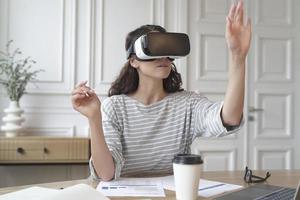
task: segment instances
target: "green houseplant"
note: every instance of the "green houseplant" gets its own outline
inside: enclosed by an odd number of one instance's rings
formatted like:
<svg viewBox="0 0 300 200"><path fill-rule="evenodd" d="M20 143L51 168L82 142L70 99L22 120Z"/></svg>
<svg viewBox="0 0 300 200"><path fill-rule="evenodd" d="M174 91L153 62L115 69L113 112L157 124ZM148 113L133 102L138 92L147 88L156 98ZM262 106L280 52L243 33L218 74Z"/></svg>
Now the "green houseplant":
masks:
<svg viewBox="0 0 300 200"><path fill-rule="evenodd" d="M20 98L26 93L26 88L27 84L31 81L36 80L36 75L43 70L32 70L32 67L36 62L29 57L25 58L19 58L22 53L18 48L13 51L9 50L13 41L12 40L7 43L5 51L0 51L0 85L4 85L3 86L10 100L9 108L3 110L7 115L3 118L4 126L1 126L1 130L5 132L7 136L16 136L22 129L21 123L25 120L21 115L23 112L19 105Z"/></svg>
<svg viewBox="0 0 300 200"><path fill-rule="evenodd" d="M5 52L0 51L0 84L3 85L6 90L8 96L11 101L15 101L19 102L20 98L24 95L26 90L26 86L29 81L35 80L36 74L43 70L31 70L31 68L36 62L28 57L24 59L17 59L18 54L19 55L23 53L18 49L16 49L11 53L10 48L12 40L7 43Z"/></svg>

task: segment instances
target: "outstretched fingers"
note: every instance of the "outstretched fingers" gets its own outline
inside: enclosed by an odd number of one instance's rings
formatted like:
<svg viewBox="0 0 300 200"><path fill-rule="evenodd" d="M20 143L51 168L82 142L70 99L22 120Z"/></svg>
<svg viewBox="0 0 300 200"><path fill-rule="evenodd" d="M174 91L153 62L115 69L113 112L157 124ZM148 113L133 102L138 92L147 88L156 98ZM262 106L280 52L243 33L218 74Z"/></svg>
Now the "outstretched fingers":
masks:
<svg viewBox="0 0 300 200"><path fill-rule="evenodd" d="M226 35L229 36L231 35L232 29L232 21L227 15L226 20Z"/></svg>
<svg viewBox="0 0 300 200"><path fill-rule="evenodd" d="M235 13L236 7L236 5L233 3L228 14L228 17L231 22L232 20L233 22Z"/></svg>
<svg viewBox="0 0 300 200"><path fill-rule="evenodd" d="M243 2L244 1L240 0L237 5L237 8L236 8L234 20L240 25L244 24L243 23Z"/></svg>

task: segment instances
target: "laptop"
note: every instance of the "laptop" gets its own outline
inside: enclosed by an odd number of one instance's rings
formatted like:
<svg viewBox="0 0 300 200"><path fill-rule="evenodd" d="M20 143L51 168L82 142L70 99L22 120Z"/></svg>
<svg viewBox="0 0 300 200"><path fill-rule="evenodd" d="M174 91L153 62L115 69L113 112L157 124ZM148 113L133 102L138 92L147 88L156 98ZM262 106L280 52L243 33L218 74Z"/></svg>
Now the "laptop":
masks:
<svg viewBox="0 0 300 200"><path fill-rule="evenodd" d="M276 186L272 185L262 184L257 184L238 191L234 192L215 198L215 200L300 200L300 181L297 187L298 188L292 188Z"/></svg>

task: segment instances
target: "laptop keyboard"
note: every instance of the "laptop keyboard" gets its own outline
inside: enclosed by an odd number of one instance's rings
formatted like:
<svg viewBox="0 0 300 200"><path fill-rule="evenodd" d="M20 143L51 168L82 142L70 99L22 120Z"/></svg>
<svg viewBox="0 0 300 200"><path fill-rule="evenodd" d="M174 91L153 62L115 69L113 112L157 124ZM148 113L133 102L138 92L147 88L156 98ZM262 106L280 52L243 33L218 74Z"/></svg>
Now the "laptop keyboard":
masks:
<svg viewBox="0 0 300 200"><path fill-rule="evenodd" d="M254 200L293 200L296 190L297 189L289 188L282 188L282 189L275 191L262 197L257 198Z"/></svg>

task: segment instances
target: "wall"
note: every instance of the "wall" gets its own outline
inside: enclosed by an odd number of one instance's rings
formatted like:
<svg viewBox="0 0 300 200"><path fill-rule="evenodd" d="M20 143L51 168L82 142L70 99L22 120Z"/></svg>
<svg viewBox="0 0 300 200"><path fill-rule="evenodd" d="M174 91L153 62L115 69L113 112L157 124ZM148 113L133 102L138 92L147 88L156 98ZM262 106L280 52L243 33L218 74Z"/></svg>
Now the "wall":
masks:
<svg viewBox="0 0 300 200"><path fill-rule="evenodd" d="M23 1L15 0L0 0L1 17L0 28L1 32L0 45L2 50L8 40L14 39L13 46L21 49L24 55L29 55L38 62L34 69L45 69L38 76L39 81L28 86L28 94L24 95L20 103L25 112L26 120L24 124L27 134L82 136L88 136L88 127L86 119L74 111L71 106L70 97L71 90L80 80L88 80L90 86L96 90L99 96L106 95L111 82L116 76L126 60L124 46L126 33L143 24L169 24L165 27L174 31L181 30L180 13L175 15L175 11L179 10L180 0L176 2L176 7L169 1L159 1L131 0L124 2L116 0L105 1L83 0L48 0L44 1L32 0ZM3 108L7 107L9 101L2 90L0 108L3 117ZM165 12L164 8L171 6L170 12Z"/></svg>

